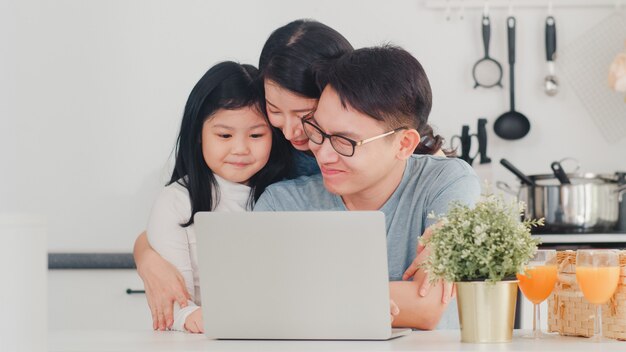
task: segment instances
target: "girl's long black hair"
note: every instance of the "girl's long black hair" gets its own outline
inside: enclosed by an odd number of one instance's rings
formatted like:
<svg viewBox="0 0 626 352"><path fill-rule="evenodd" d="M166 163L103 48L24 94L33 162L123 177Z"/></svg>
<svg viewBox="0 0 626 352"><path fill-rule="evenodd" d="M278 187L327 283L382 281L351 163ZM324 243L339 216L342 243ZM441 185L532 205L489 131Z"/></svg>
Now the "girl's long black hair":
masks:
<svg viewBox="0 0 626 352"><path fill-rule="evenodd" d="M168 185L176 182L186 188L189 194L191 205L191 215L189 220L180 226L186 227L194 223L193 217L198 211L213 211L219 201L218 184L212 171L206 164L202 151L202 130L204 122L220 109L232 110L247 107L254 107L265 117L262 107L263 96L257 69L253 66L228 61L217 64L208 70L192 89L186 104L176 145L176 159L174 169ZM266 165L248 181L251 188L249 207L256 201L267 186L284 178L290 165L290 156L286 140L278 134L277 130L269 125L272 132L272 146L269 159Z"/></svg>

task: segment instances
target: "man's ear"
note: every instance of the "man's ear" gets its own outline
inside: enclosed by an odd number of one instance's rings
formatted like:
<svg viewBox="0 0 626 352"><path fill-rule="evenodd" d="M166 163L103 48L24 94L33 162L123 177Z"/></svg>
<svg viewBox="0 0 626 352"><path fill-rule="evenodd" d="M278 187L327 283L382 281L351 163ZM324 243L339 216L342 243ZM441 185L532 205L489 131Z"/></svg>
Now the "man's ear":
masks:
<svg viewBox="0 0 626 352"><path fill-rule="evenodd" d="M421 139L419 133L414 129L407 129L409 130L404 130L400 132L400 148L395 156L403 161L411 156L418 145Z"/></svg>

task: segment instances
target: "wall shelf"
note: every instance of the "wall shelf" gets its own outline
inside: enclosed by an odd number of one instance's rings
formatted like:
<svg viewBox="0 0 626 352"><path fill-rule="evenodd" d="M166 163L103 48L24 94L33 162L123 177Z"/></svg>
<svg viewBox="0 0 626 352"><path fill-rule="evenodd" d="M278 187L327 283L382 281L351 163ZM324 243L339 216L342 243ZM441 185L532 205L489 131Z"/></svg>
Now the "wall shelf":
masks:
<svg viewBox="0 0 626 352"><path fill-rule="evenodd" d="M507 8L521 9L526 8L548 8L551 6L554 8L603 8L612 7L617 9L622 8L626 8L626 0L533 0L427 0L425 6L430 9L483 9L487 3L490 9Z"/></svg>

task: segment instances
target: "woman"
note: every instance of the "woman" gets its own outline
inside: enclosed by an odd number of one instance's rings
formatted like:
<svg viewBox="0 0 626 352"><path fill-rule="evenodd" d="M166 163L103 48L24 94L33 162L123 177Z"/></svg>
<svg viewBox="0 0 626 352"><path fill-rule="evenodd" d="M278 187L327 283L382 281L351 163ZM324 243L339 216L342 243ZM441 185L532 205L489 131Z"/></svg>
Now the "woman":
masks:
<svg viewBox="0 0 626 352"><path fill-rule="evenodd" d="M310 20L296 20L274 31L267 40L260 55L259 66L265 94L266 111L271 124L281 130L286 138L294 148L294 170L290 176L295 177L319 173L319 169L315 160L309 152L308 139L302 129L301 118L315 109L321 92L317 86L313 68L316 63L334 59L353 50L349 42L339 33L333 29L321 23Z"/></svg>

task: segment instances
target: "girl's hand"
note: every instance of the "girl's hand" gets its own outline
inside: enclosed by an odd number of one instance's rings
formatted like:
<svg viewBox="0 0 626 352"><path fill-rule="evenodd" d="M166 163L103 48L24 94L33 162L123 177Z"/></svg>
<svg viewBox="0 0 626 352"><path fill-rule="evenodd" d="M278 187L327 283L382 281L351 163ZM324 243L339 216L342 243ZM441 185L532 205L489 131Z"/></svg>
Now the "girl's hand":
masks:
<svg viewBox="0 0 626 352"><path fill-rule="evenodd" d="M202 309L198 308L187 317L185 321L184 327L188 332L193 333L202 333L204 332L203 328Z"/></svg>
<svg viewBox="0 0 626 352"><path fill-rule="evenodd" d="M394 318L400 313L400 310L396 303L391 299L390 300L390 310L391 322L393 323Z"/></svg>
<svg viewBox="0 0 626 352"><path fill-rule="evenodd" d="M173 308L174 302L178 302L181 308L187 306L187 301L191 298L186 288L184 279L178 270L149 246L145 233L144 231L137 240L135 248L135 258L138 274L143 279L147 300L151 311L153 323L153 329L163 330L170 329L173 324Z"/></svg>

